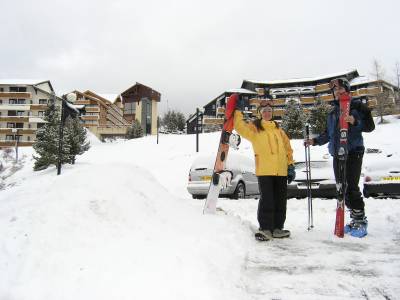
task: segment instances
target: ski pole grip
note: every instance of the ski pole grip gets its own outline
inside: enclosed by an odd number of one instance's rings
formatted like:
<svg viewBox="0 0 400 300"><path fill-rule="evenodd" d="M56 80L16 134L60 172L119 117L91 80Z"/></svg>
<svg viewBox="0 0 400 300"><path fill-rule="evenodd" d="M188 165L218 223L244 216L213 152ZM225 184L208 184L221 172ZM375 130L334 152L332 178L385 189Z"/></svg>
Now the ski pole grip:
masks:
<svg viewBox="0 0 400 300"><path fill-rule="evenodd" d="M306 132L306 137L308 141L309 138L309 124L306 124L305 128Z"/></svg>

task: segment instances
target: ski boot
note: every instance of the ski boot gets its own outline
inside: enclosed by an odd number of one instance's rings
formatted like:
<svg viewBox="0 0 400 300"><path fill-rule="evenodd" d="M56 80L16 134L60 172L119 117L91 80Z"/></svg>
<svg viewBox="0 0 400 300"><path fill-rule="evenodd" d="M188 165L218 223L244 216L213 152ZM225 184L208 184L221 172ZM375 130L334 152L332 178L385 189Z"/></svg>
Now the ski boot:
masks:
<svg viewBox="0 0 400 300"><path fill-rule="evenodd" d="M368 233L367 229L368 225L368 222L365 216L364 219L360 220L351 220L351 222L344 227L344 233L346 234L350 234L351 236L360 238L365 237Z"/></svg>
<svg viewBox="0 0 400 300"><path fill-rule="evenodd" d="M260 228L255 234L255 239L259 241L268 241L273 239L273 236L271 231L269 230L263 230Z"/></svg>

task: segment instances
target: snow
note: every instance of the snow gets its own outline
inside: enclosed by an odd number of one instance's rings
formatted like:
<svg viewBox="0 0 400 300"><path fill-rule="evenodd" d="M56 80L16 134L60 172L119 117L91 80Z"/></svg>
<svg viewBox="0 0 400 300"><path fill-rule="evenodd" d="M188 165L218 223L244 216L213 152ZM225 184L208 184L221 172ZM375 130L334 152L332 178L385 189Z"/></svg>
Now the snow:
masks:
<svg viewBox="0 0 400 300"><path fill-rule="evenodd" d="M357 72L357 70L355 69L351 69L346 71L323 75L315 77L296 78L279 80L268 80L264 81L254 80L243 80L245 81L254 83L259 84L281 84L294 83L311 82L320 80L325 79L343 76L350 73Z"/></svg>
<svg viewBox="0 0 400 300"><path fill-rule="evenodd" d="M101 93L96 94L103 98L110 101L112 104L116 100L119 95L119 94L102 93Z"/></svg>
<svg viewBox="0 0 400 300"><path fill-rule="evenodd" d="M196 135L160 135L158 146L155 135L128 141L119 140L113 143L100 143L90 134L92 148L77 159L76 165L64 165L59 177L54 167L33 173L32 148L20 148L19 170L13 169L12 157L6 159L0 154L6 170L1 173L3 188L0 194L0 299L249 299L395 299L400 293L400 230L397 224L400 217L400 201L395 199L365 199L369 225L369 235L363 239L348 237L341 239L333 235L336 202L332 200L314 199L314 230L307 231L307 199L288 201L286 227L292 231L292 238L261 243L254 240L252 231L256 228L257 199L236 200L220 199L218 203L220 210L217 215L202 215L203 201L193 200L186 190L189 168L198 155L215 154L219 133L200 134L200 153L196 153ZM400 129L400 120L391 117L388 124L377 125L376 131L365 135L366 145L382 149L383 153L399 151L400 142L390 137ZM300 140L292 140L296 160L304 160L304 149ZM315 160L327 155L327 147L312 147L311 154ZM237 152L252 158L252 147L245 139ZM377 157L365 154L365 166Z"/></svg>
<svg viewBox="0 0 400 300"><path fill-rule="evenodd" d="M250 94L254 94L256 95L257 93L253 91L246 89L241 88L238 88L234 89L230 89L225 92L230 93L235 93Z"/></svg>
<svg viewBox="0 0 400 300"><path fill-rule="evenodd" d="M354 86L363 84L367 84L372 82L376 82L376 79L371 78L367 76L359 76L350 81L351 86Z"/></svg>
<svg viewBox="0 0 400 300"><path fill-rule="evenodd" d="M45 82L49 81L50 80L42 79L19 79L21 78L15 79L6 79L8 78L2 79L0 77L0 85L16 85L20 84L21 85L34 85Z"/></svg>

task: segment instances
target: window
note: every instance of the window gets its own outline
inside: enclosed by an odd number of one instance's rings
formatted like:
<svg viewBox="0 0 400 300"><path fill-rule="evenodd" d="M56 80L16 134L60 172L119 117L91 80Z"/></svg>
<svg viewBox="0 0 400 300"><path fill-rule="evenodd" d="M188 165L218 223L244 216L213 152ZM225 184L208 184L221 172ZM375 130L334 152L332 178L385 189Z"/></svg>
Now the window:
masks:
<svg viewBox="0 0 400 300"><path fill-rule="evenodd" d="M17 112L15 111L8 111L8 116L17 116Z"/></svg>
<svg viewBox="0 0 400 300"><path fill-rule="evenodd" d="M17 104L26 104L26 100L24 99L17 99Z"/></svg>
<svg viewBox="0 0 400 300"><path fill-rule="evenodd" d="M2 100L0 98L0 104L2 104Z"/></svg>
<svg viewBox="0 0 400 300"><path fill-rule="evenodd" d="M43 117L45 113L44 111L38 111L38 115L39 117Z"/></svg>
<svg viewBox="0 0 400 300"><path fill-rule="evenodd" d="M26 92L27 90L27 88L25 87L9 87L9 91L12 92Z"/></svg>
<svg viewBox="0 0 400 300"><path fill-rule="evenodd" d="M17 116L24 116L24 111L17 111Z"/></svg>
<svg viewBox="0 0 400 300"><path fill-rule="evenodd" d="M27 136L27 141L30 141L30 136Z"/></svg>
<svg viewBox="0 0 400 300"><path fill-rule="evenodd" d="M7 128L15 128L15 125L17 124L13 123L7 123Z"/></svg>
<svg viewBox="0 0 400 300"><path fill-rule="evenodd" d="M9 99L9 104L17 104L17 99Z"/></svg>
<svg viewBox="0 0 400 300"><path fill-rule="evenodd" d="M39 99L39 104L47 104L48 102L48 100L46 99Z"/></svg>
<svg viewBox="0 0 400 300"><path fill-rule="evenodd" d="M14 139L14 135L6 135L6 141L13 141Z"/></svg>
<svg viewBox="0 0 400 300"><path fill-rule="evenodd" d="M135 105L136 103L134 102L130 102L132 103L125 103L124 108L124 114L135 114Z"/></svg>
<svg viewBox="0 0 400 300"><path fill-rule="evenodd" d="M46 124L44 123L37 123L37 129L43 128L42 127Z"/></svg>
<svg viewBox="0 0 400 300"><path fill-rule="evenodd" d="M24 128L24 124L22 123L16 123L16 127L15 128L23 129Z"/></svg>

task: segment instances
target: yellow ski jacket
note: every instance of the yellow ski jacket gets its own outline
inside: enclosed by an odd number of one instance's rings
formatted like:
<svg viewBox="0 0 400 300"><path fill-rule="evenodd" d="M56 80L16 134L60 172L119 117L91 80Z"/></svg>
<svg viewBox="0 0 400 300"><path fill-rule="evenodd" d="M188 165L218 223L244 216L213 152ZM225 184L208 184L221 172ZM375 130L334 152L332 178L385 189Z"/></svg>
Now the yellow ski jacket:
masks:
<svg viewBox="0 0 400 300"><path fill-rule="evenodd" d="M253 149L255 155L256 175L259 176L287 176L287 170L289 165L294 163L293 156L293 151L291 147L289 139L286 134L281 128L277 128L275 122L262 120L263 131L258 131L254 124L245 122L243 119L243 114L239 111L235 111L234 118L234 127L237 132L252 143Z"/></svg>

